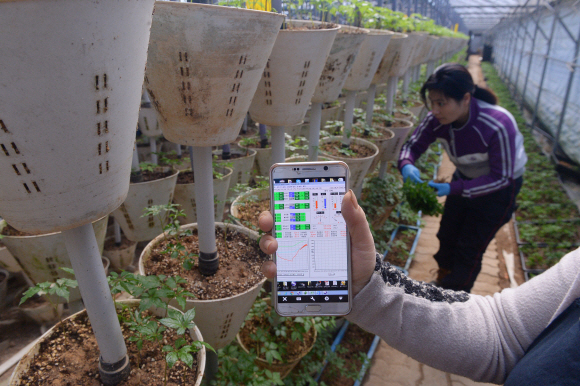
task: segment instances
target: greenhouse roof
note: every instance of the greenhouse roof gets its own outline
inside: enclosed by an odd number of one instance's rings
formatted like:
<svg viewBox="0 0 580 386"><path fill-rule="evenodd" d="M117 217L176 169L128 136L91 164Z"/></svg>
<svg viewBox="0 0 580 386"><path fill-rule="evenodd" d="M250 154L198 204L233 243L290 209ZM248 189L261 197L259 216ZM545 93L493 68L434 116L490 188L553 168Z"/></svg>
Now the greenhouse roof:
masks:
<svg viewBox="0 0 580 386"><path fill-rule="evenodd" d="M476 33L486 31L492 28L504 19L510 17L523 13L528 13L532 12L538 8L548 5L550 1L542 0L449 0L450 6L462 19L466 28Z"/></svg>

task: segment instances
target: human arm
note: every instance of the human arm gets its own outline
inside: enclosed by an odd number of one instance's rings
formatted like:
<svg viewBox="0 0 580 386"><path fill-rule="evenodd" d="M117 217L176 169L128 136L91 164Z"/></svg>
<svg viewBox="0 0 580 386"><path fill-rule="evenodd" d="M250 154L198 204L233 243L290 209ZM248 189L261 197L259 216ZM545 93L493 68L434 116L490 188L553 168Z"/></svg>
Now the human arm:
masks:
<svg viewBox="0 0 580 386"><path fill-rule="evenodd" d="M413 165L419 157L423 154L430 144L437 140L433 130L439 124L430 112L421 123L417 127L407 141L402 147L398 160L398 167L401 172L406 165Z"/></svg>
<svg viewBox="0 0 580 386"><path fill-rule="evenodd" d="M529 346L557 315L567 308L580 294L580 251L576 250L565 257L553 268L515 289L507 289L492 296L481 296L446 290L439 293L437 288L428 284L410 280L393 268L378 263L369 283L353 300L353 310L346 318L367 330L378 335L389 345L417 360L440 370L466 376L478 381L502 383ZM463 299L460 294L467 296L467 300Z"/></svg>

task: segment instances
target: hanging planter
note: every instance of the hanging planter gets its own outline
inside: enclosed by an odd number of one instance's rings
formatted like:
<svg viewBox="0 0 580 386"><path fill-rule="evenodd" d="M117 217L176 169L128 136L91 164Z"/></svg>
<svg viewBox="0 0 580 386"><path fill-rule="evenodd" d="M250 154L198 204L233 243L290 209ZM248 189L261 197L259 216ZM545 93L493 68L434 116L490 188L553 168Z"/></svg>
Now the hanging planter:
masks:
<svg viewBox="0 0 580 386"><path fill-rule="evenodd" d="M128 239L123 235L121 244L117 246L114 237L107 237L105 240L103 255L109 259L112 268L118 270L124 270L133 263L137 243Z"/></svg>
<svg viewBox="0 0 580 386"><path fill-rule="evenodd" d="M180 205L180 209L184 211L186 216L181 218L180 221L185 224L194 223L197 221L195 194L195 180L193 172L189 170L179 174L175 188L174 198L173 199L175 203ZM214 201L214 205L215 221L218 222L222 221L228 189L233 172L232 168L226 168L219 167L214 168L213 191L215 192Z"/></svg>
<svg viewBox="0 0 580 386"><path fill-rule="evenodd" d="M10 385L28 385L33 380L34 384L39 381L50 382L72 381L87 385L96 382L97 365L95 361L98 357L98 349L95 339L90 335L91 329L85 309L72 315L58 323L39 338L29 352L25 354L16 367L10 379ZM133 385L136 379L142 385L162 385L165 362L165 353L161 349L160 345L149 344L145 342L143 346L147 348L147 360L140 361L142 366L132 372L132 378L122 385ZM169 372L169 377L181 379L181 375L186 376L187 384L199 386L203 378L205 364L206 350L203 346L195 355L196 372L185 371L180 374L173 369L173 374ZM135 299L116 302L117 308L120 313L123 306L128 306L131 313L138 307L140 300ZM189 328L189 338L193 341L204 342L198 327ZM151 308L150 312L159 319L165 317L165 309ZM175 335L166 334L161 344L174 343L170 340L175 340ZM141 349L133 347L134 351L130 353L132 362L138 362L137 352ZM125 337L127 340L131 333L126 328ZM76 340L74 336L83 336ZM136 333L132 336L138 337Z"/></svg>
<svg viewBox="0 0 580 386"><path fill-rule="evenodd" d="M63 312L64 306L62 303L57 305L56 310L48 300L41 296L35 296L19 307L20 310L28 320L31 320L40 325L47 324L54 324L54 322L59 320Z"/></svg>
<svg viewBox="0 0 580 386"><path fill-rule="evenodd" d="M68 252L65 244L65 240L61 232L55 232L37 235L33 235L13 230L4 220L0 222L0 233L4 236L2 241L6 247L17 261L30 280L34 283L39 283L49 281L53 282L60 278L73 278L69 274L59 269L61 267L72 268ZM108 217L108 215L93 223L92 226L97 242L99 254L102 254L104 246ZM78 289L72 289L69 301L72 302L81 299L80 293Z"/></svg>
<svg viewBox="0 0 580 386"><path fill-rule="evenodd" d="M280 30L257 90L249 110L253 120L269 126L292 126L302 123L330 51L339 27L329 23L325 29L315 25L309 30L309 22L305 24L300 21L288 20L286 29Z"/></svg>
<svg viewBox="0 0 580 386"><path fill-rule="evenodd" d="M371 142L358 138L350 138L351 144L350 149L342 149L342 137L333 136L328 138L321 139L320 152L323 156L336 160L343 161L349 166L350 174L350 187L358 197L362 189L364 178L368 172L374 158L378 156L379 150L377 146Z"/></svg>
<svg viewBox="0 0 580 386"><path fill-rule="evenodd" d="M390 143L395 137L394 132L390 128L393 126L385 126L374 122L373 127L375 129L373 133L366 134L366 130L355 129L353 132L353 136L365 139L373 143L378 147L379 151L379 155L374 158L369 169L371 172L375 169L379 162L383 161L385 157L385 152L388 148Z"/></svg>
<svg viewBox="0 0 580 386"><path fill-rule="evenodd" d="M172 142L192 146L217 146L234 142L238 136L241 124L246 115L281 23L284 17L278 14L204 4L156 2L148 54L145 84L158 115L158 119L164 136Z"/></svg>
<svg viewBox="0 0 580 386"><path fill-rule="evenodd" d="M410 56L413 46L408 43L409 35L395 32L389 43L382 58L372 81L373 84L380 84L387 83L390 76L394 76L395 72L399 71L400 66L404 65L404 61Z"/></svg>
<svg viewBox="0 0 580 386"><path fill-rule="evenodd" d="M277 317L272 309L269 298L257 300L252 312L236 337L239 345L246 353L254 353L257 357L254 362L259 367L280 374L280 378L284 379L300 361L303 357L307 355L316 343L317 331L311 318L279 318L279 325L273 324L269 320ZM281 360L274 359L263 353L260 348L264 341L275 343L279 349L283 348L285 353ZM260 335L260 342L253 341L251 334ZM294 332L298 332L302 336L297 341L293 339ZM286 330L286 334L279 333Z"/></svg>
<svg viewBox="0 0 580 386"><path fill-rule="evenodd" d="M190 270L185 270L179 260L159 253L166 247L165 235L161 234L149 243L142 252L139 262L139 274L148 276L153 270L157 274L163 273L164 268L188 280L188 290L196 295L197 299L187 299L186 310L196 307L196 317L195 323L201 331L205 340L216 350L225 346L231 342L242 325L246 316L266 279L260 271L261 264L269 258L260 251L257 241L259 237L258 233L233 224L216 223L216 240L221 262L220 268L214 276L205 277L199 272L197 264ZM189 252L196 253L199 249L197 242L197 224L189 224L179 228L183 231L192 231L194 236L183 236L179 238ZM224 234L227 230L228 241L224 243ZM241 248L238 253L235 248Z"/></svg>
<svg viewBox="0 0 580 386"><path fill-rule="evenodd" d="M6 269L10 272L15 273L22 271L22 269L19 264L14 258L10 252L0 240L0 268Z"/></svg>
<svg viewBox="0 0 580 386"><path fill-rule="evenodd" d="M270 194L269 189L254 189L239 195L233 202L230 208L230 213L236 224L245 227L254 231L258 231L259 228L258 223L259 214L266 210L270 210Z"/></svg>
<svg viewBox="0 0 580 386"><path fill-rule="evenodd" d="M371 29L364 39L357 57L344 85L344 89L349 90L364 90L368 89L384 54L394 33L389 31Z"/></svg>
<svg viewBox="0 0 580 386"><path fill-rule="evenodd" d="M381 161L385 162L398 160L399 153L409 134L411 133L414 126L410 121L400 120L396 120L400 126L395 125L387 127L394 133L394 138L386 143L386 147L384 149L381 153Z"/></svg>
<svg viewBox="0 0 580 386"><path fill-rule="evenodd" d="M255 170L256 175L261 176L267 177L269 174L269 170L272 163L272 146L268 143L266 148L262 148L260 144L260 137L252 137L247 141L240 141L239 144L240 149L247 152L252 151L252 150L256 152L254 159L253 170Z"/></svg>
<svg viewBox="0 0 580 386"><path fill-rule="evenodd" d="M155 110L151 107L144 107L142 106L139 113L139 117L138 124L139 122L139 127L143 135L147 136L152 138L161 136L163 134L160 128L157 120L157 116Z"/></svg>
<svg viewBox="0 0 580 386"><path fill-rule="evenodd" d="M224 160L221 159L222 151L213 151L214 156L217 156L217 164L220 165L231 164L232 173L227 190L227 197L229 198L234 196L236 192L232 189L238 184L247 184L249 181L256 154L256 150L251 149L233 148L230 150L231 158ZM214 184L214 192L216 188Z"/></svg>
<svg viewBox="0 0 580 386"><path fill-rule="evenodd" d="M123 232L129 240L137 242L151 240L161 232L164 225L154 216L143 217L144 213L144 209L156 205L165 205L173 199L174 191L179 171L160 171L162 172L151 172L151 178L155 178L158 173L160 178L148 181L130 184L129 192L125 201L111 214L118 222ZM144 172L144 177L148 174Z"/></svg>

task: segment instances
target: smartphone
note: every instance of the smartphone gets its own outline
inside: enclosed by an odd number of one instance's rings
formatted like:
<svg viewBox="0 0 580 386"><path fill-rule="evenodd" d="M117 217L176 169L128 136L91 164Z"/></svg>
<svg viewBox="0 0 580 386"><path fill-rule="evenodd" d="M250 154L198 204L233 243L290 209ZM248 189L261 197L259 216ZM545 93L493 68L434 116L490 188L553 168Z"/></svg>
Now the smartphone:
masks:
<svg viewBox="0 0 580 386"><path fill-rule="evenodd" d="M270 170L271 209L274 219L273 236L278 240L278 249L274 257L277 267L277 276L274 283L272 297L276 312L283 316L347 315L351 309L351 261L350 240L345 222L341 213L341 203L348 188L349 170L346 163L337 161L330 162L275 163Z"/></svg>

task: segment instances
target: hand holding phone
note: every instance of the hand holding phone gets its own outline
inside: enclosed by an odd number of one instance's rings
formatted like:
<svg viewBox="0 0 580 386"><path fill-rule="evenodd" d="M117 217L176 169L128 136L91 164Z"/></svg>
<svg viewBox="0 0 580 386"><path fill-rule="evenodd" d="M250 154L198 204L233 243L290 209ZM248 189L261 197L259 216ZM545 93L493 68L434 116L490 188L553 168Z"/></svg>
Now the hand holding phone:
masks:
<svg viewBox="0 0 580 386"><path fill-rule="evenodd" d="M341 213L342 199L347 191L348 175L348 166L341 162L320 162L316 163L299 163L277 164L271 167L271 210L274 217L274 228L272 232L278 243L278 249L275 255L277 274L273 296L276 311L283 316L306 315L345 315L350 311L352 298L351 279L350 246L347 227Z"/></svg>

